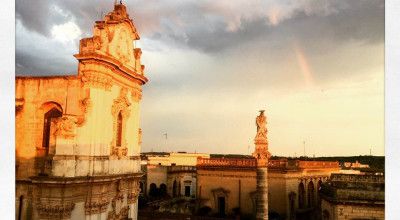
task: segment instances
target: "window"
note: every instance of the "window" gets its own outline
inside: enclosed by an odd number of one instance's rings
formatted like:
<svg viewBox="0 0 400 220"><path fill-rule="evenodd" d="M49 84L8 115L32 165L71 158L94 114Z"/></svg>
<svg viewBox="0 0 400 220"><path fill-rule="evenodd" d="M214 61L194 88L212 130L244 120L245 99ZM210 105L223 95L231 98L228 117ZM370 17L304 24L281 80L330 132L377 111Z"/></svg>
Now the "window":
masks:
<svg viewBox="0 0 400 220"><path fill-rule="evenodd" d="M298 206L301 210L301 208L306 208L304 207L305 201L304 201L305 199L305 188L303 183L300 183L298 189Z"/></svg>
<svg viewBox="0 0 400 220"><path fill-rule="evenodd" d="M308 207L314 207L315 196L314 189L314 185L312 181L310 181L308 185Z"/></svg>
<svg viewBox="0 0 400 220"><path fill-rule="evenodd" d="M117 122L117 134L116 143L117 147L120 147L121 146L122 134L122 116L121 111L118 115Z"/></svg>
<svg viewBox="0 0 400 220"><path fill-rule="evenodd" d="M190 197L190 195L191 187L189 186L185 186L185 195L186 197Z"/></svg>
<svg viewBox="0 0 400 220"><path fill-rule="evenodd" d="M177 195L177 182L178 181L174 180L173 185L173 197L176 197Z"/></svg>

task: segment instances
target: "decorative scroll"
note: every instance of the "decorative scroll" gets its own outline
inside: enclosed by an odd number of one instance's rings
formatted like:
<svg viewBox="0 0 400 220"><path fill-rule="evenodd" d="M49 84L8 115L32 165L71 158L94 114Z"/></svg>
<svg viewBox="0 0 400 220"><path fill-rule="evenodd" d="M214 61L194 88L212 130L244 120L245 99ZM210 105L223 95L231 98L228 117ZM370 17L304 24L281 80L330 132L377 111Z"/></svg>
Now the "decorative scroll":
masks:
<svg viewBox="0 0 400 220"><path fill-rule="evenodd" d="M59 118L58 118L56 123L57 125L56 135L59 136L60 136L66 139L70 139L75 137L76 133L76 125L78 120L77 119L75 116L71 116L65 115Z"/></svg>

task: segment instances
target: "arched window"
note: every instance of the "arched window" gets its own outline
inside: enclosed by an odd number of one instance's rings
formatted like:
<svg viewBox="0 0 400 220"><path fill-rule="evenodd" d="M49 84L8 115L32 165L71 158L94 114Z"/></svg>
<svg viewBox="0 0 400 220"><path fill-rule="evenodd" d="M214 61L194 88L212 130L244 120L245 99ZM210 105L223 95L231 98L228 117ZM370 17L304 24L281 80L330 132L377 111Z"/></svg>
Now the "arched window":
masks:
<svg viewBox="0 0 400 220"><path fill-rule="evenodd" d="M315 203L315 192L314 185L312 181L310 181L308 185L308 207L314 207Z"/></svg>
<svg viewBox="0 0 400 220"><path fill-rule="evenodd" d="M303 183L302 182L299 184L298 191L298 205L300 209L303 208L305 208L305 188Z"/></svg>
<svg viewBox="0 0 400 220"><path fill-rule="evenodd" d="M43 137L42 146L45 150L45 151L46 156L49 152L50 141L51 133L51 125L52 119L57 118L62 116L62 112L58 109L54 107L47 112L46 112L44 116L44 120Z"/></svg>
<svg viewBox="0 0 400 220"><path fill-rule="evenodd" d="M117 147L120 147L121 146L122 134L122 115L120 111L117 118L117 132L116 143Z"/></svg>

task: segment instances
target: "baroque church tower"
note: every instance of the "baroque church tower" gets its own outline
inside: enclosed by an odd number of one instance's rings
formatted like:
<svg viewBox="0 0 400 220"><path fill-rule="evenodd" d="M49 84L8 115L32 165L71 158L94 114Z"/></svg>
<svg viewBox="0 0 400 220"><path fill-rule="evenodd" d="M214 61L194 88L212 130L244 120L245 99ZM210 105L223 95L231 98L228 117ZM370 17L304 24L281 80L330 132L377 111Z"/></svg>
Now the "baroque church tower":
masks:
<svg viewBox="0 0 400 220"><path fill-rule="evenodd" d="M114 10L107 14L104 19L95 23L92 37L81 39L78 54L74 55L79 62L77 75L67 76L16 77L16 219L137 219L137 209L139 189L139 180L142 175L140 164L141 129L139 124L142 93L141 87L148 81L144 74L144 68L140 60L142 51L134 45L139 38L138 33L123 4L114 4Z"/></svg>

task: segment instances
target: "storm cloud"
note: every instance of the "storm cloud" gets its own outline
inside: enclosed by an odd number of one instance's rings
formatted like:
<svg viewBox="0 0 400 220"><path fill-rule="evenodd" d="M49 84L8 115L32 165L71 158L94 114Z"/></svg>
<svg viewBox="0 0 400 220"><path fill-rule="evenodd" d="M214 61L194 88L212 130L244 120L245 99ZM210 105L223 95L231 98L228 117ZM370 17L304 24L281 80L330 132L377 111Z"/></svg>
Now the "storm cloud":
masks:
<svg viewBox="0 0 400 220"><path fill-rule="evenodd" d="M252 144L254 114L261 108L268 106L267 113L271 118L270 136L273 153L291 155L299 149L293 147L301 144L304 139L312 139L314 152L322 146L331 146L329 154L353 154L363 152L370 142L379 148L379 152L383 154L383 136L379 132L383 123L383 88L384 0L377 0L239 0L234 2L226 0L195 0L179 1L133 0L123 1L141 36L139 44L143 51L143 58L149 82L144 88L142 120L144 150L178 150L247 153L247 147ZM91 36L95 19L99 20L113 8L113 1L78 0L60 1L40 0L36 1L16 0L16 75L39 75L76 74L77 62L72 55L78 52L79 38ZM348 137L349 130L340 130L344 123L350 130L360 132ZM170 133L168 144L162 139L164 131ZM336 132L331 138L321 131L326 127L328 133ZM347 145L355 145L351 153L347 151ZM354 124L347 124L351 115ZM363 105L371 105L369 109L365 111Z"/></svg>

